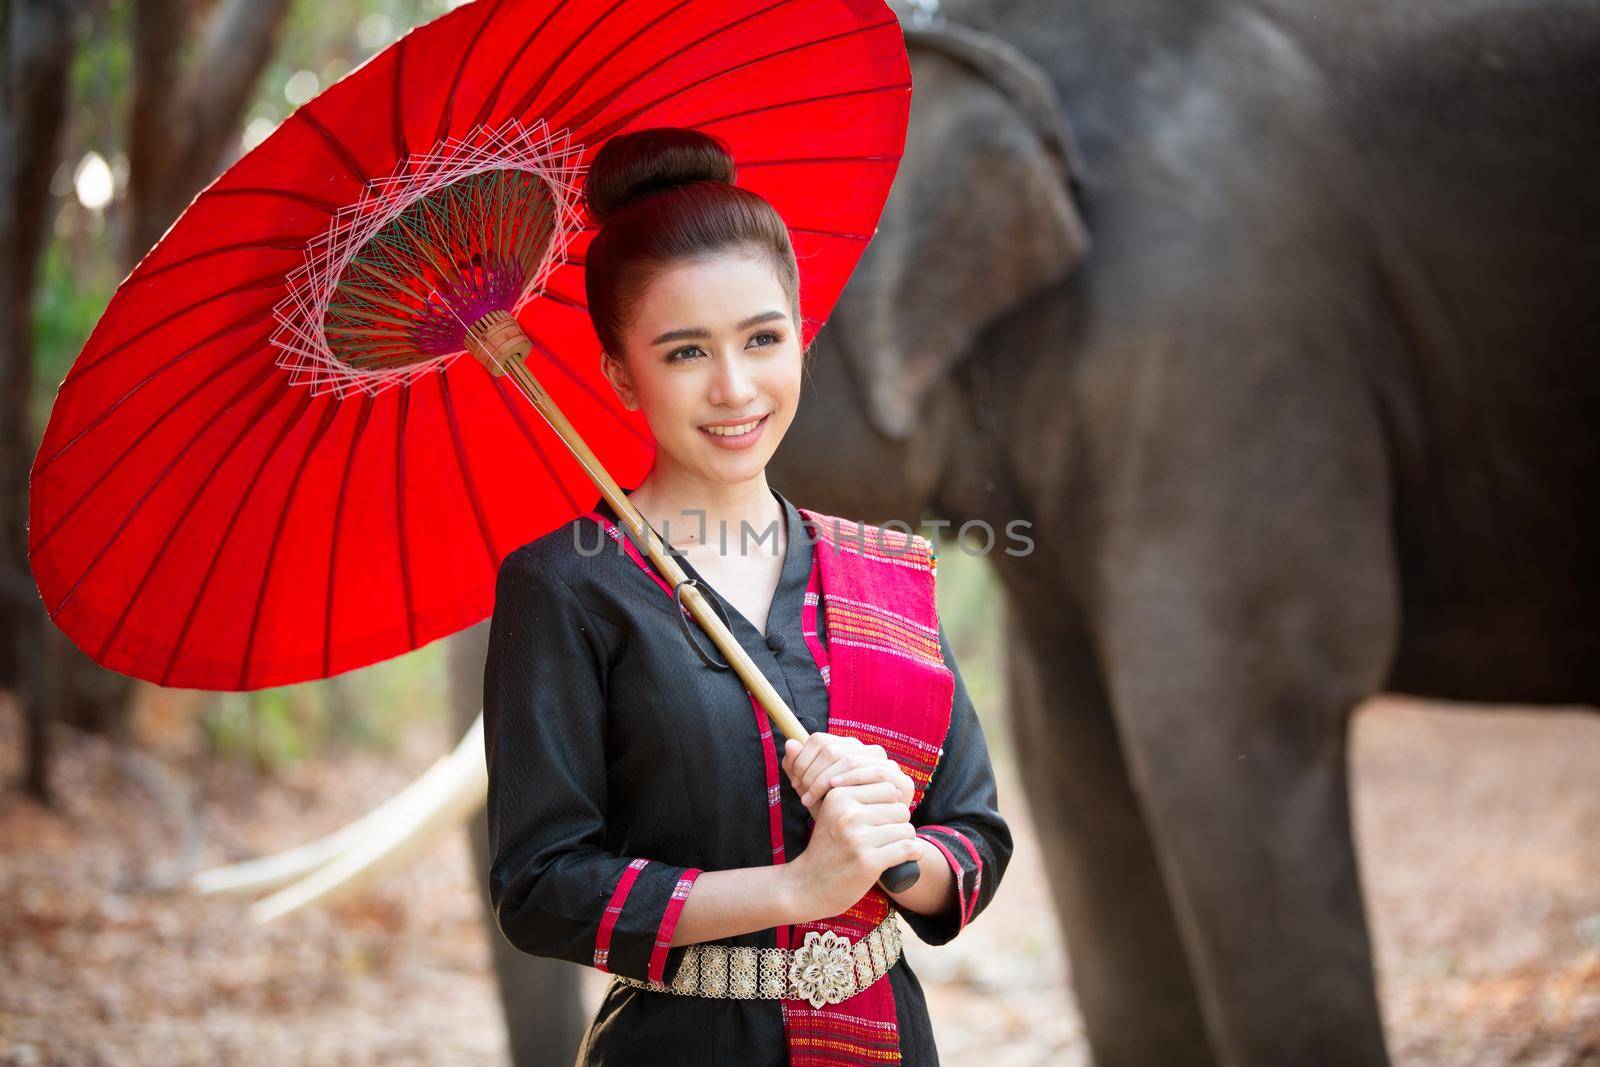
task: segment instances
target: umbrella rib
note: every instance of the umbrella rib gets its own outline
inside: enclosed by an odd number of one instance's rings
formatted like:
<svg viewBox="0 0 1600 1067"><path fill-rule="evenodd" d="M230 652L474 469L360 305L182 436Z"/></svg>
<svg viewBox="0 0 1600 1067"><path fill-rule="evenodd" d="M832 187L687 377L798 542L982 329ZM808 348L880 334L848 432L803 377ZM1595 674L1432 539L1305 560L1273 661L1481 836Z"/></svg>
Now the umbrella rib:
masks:
<svg viewBox="0 0 1600 1067"><path fill-rule="evenodd" d="M644 444L651 444L650 440L620 416L588 382L582 379L565 361L558 359L530 330L527 334L534 346L546 360L553 364L584 391L589 397L625 429Z"/></svg>
<svg viewBox="0 0 1600 1067"><path fill-rule="evenodd" d="M746 61L705 76L678 88L614 120L600 131L577 137L585 143L595 143L603 141L630 122L667 101L733 72L780 56L898 24L895 18L886 21L856 28L781 49ZM571 125L580 130L597 117L599 111L616 99L628 86L622 86L590 108L588 112L572 120Z"/></svg>
<svg viewBox="0 0 1600 1067"><path fill-rule="evenodd" d="M123 289L129 289L153 278L203 259L236 251L251 250L292 251L301 250L317 235L310 235L306 237L272 241L254 240L221 246L187 256L159 266L129 278Z"/></svg>
<svg viewBox="0 0 1600 1067"><path fill-rule="evenodd" d="M302 119L322 138L338 157L343 165L360 184L367 185L371 179L352 152L338 137L310 113L309 106L297 110L293 115Z"/></svg>
<svg viewBox="0 0 1600 1067"><path fill-rule="evenodd" d="M525 404L513 400L510 394L499 385L503 378L494 378L491 383L495 386L495 391L505 405L515 424L521 431L552 482L567 500L570 509L574 511L581 510L581 506L558 476L554 467L544 449L537 440L531 425L524 420Z"/></svg>
<svg viewBox="0 0 1600 1067"><path fill-rule="evenodd" d="M329 428L340 406L336 398L328 397L322 417L300 459L278 514L256 598L240 668L237 688L243 690L246 685L261 613L268 592L282 533L304 472L318 444Z"/></svg>
<svg viewBox="0 0 1600 1067"><path fill-rule="evenodd" d="M57 531L64 527L78 509L121 465L126 458L135 451L144 440L172 415L191 400L207 386L221 380L216 376L210 376L199 382L164 411L154 422L147 426L131 441L119 447L115 458L58 518L34 545L33 551L41 551ZM273 368L269 367L263 371L263 375L270 373ZM227 403L237 402L238 395Z"/></svg>
<svg viewBox="0 0 1600 1067"><path fill-rule="evenodd" d="M405 520L404 475L404 435L408 414L410 390L408 385L399 391L396 448L396 510L397 514L396 531L405 607L409 647L415 647L416 639L413 596L408 553L408 540Z"/></svg>
<svg viewBox="0 0 1600 1067"><path fill-rule="evenodd" d="M908 91L912 89L912 82L906 81L891 84L806 97L753 107L688 124L686 128L699 129L722 122L755 114L801 105L815 103L861 95L875 95L880 93L898 91Z"/></svg>
<svg viewBox="0 0 1600 1067"><path fill-rule="evenodd" d="M398 162L403 162L409 157L409 149L404 127L403 88L403 74L406 49L410 39L409 32L397 42L392 94L391 121L391 133Z"/></svg>
<svg viewBox="0 0 1600 1067"><path fill-rule="evenodd" d="M741 161L738 165L739 170L772 166L811 164L882 163L882 162L897 163L901 157L895 155L874 155L816 157L799 157Z"/></svg>
<svg viewBox="0 0 1600 1067"><path fill-rule="evenodd" d="M541 296L555 303L587 313L587 307L586 303L547 287Z"/></svg>
<svg viewBox="0 0 1600 1067"><path fill-rule="evenodd" d="M743 23L762 16L778 8L793 2L793 0L776 0L776 2L758 10L750 12L731 22L708 32L662 57L654 58L653 65L659 66ZM580 127L634 84L636 78L626 78L603 99L591 105L589 111L566 124L575 128ZM601 137L584 143L598 143L606 138Z"/></svg>
<svg viewBox="0 0 1600 1067"><path fill-rule="evenodd" d="M523 55L552 19L565 7L569 0L560 0L545 16L538 26L529 34L517 51L505 65L498 80L481 107L473 125L481 125L485 124L512 70L516 69Z"/></svg>
<svg viewBox="0 0 1600 1067"><path fill-rule="evenodd" d="M37 465L32 476L36 478L41 474L61 456L102 423L120 406L157 377L205 346L236 331L261 322L271 311L271 307L261 309L253 318L238 320L183 350L128 389L124 395L96 416L70 439ZM255 344L265 339L264 335L251 344Z"/></svg>
<svg viewBox="0 0 1600 1067"><path fill-rule="evenodd" d="M363 398L345 461L338 496L336 500L329 546L329 552L322 674L326 678L331 672L333 620L337 571L338 547L347 492L356 452L374 405L375 397L367 393Z"/></svg>
<svg viewBox="0 0 1600 1067"><path fill-rule="evenodd" d="M241 293L269 289L282 284L284 274L280 271L199 299L181 307L156 322L149 325L104 351L92 363L81 367L76 364L62 382L57 392L79 381L88 373L104 365L115 356L146 336L185 315L218 300ZM249 314L260 316L271 311L272 305L254 309Z"/></svg>
<svg viewBox="0 0 1600 1067"><path fill-rule="evenodd" d="M77 590L98 565L129 525L138 515L151 496L164 480L189 453L184 449L171 458L166 467L152 480L115 529L98 550L56 606L56 612L60 612L73 598Z"/></svg>
<svg viewBox="0 0 1600 1067"><path fill-rule="evenodd" d="M95 658L97 662L103 662L106 653L135 607L149 581L182 527L223 465L219 461L211 466L162 540L161 544L123 608L114 625L100 646ZM187 453L234 404L238 403L268 380L272 369L267 367L224 403L217 406L212 415L193 437L185 449ZM225 457L235 449L254 423L255 415L243 422L234 438L220 455Z"/></svg>
<svg viewBox="0 0 1600 1067"><path fill-rule="evenodd" d="M614 0L612 6L601 13L580 33L573 37L553 60L545 64L543 72L539 79L519 100L511 109L512 114L520 115L529 110L559 69L588 35L612 13L623 4L626 0Z"/></svg>
<svg viewBox="0 0 1600 1067"><path fill-rule="evenodd" d="M541 110L548 112L554 112L563 107L570 101L573 95L613 59L631 44L644 35L653 27L688 4L692 0L681 0L676 5L663 11L650 21L642 25L583 73L573 80L559 97Z"/></svg>
<svg viewBox="0 0 1600 1067"><path fill-rule="evenodd" d="M491 575L497 574L500 557L493 542L483 504L468 465L446 372L435 375L439 383L441 396L452 438L454 450L463 479L463 484L472 507L488 558Z"/></svg>
<svg viewBox="0 0 1600 1067"><path fill-rule="evenodd" d="M219 188L213 187L202 192L197 199L225 196L264 196L284 199L317 209L331 216L341 210L339 205L300 193L288 190L269 187L237 187Z"/></svg>
<svg viewBox="0 0 1600 1067"><path fill-rule="evenodd" d="M486 14L474 32L462 54L459 64L446 95L435 136L436 143L443 141L450 127L455 96L473 53L486 27L493 20L504 0L493 0Z"/></svg>
<svg viewBox="0 0 1600 1067"><path fill-rule="evenodd" d="M191 601L184 623L175 640L158 684L167 685L193 622L239 517L252 496L255 485L282 441L311 400L310 391L302 390L299 408L287 418L263 456L254 473L237 501L209 562L201 583ZM280 378L277 390L264 399L258 415L287 392L290 387L286 378Z"/></svg>

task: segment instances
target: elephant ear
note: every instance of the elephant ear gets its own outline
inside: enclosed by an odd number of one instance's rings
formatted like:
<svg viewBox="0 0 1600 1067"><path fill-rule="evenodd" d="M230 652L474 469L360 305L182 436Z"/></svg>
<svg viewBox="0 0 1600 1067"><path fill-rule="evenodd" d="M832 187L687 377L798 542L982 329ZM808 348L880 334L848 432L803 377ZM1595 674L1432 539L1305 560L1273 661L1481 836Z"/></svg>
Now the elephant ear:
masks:
<svg viewBox="0 0 1600 1067"><path fill-rule="evenodd" d="M987 327L1032 296L1063 280L1087 251L1088 238L1075 203L1081 170L1062 108L1045 73L1007 44L971 30L943 23L935 28L905 28L915 88L905 153L877 233L834 314L831 330L847 357L876 429L891 439L904 441L913 433L928 395L950 372Z"/></svg>

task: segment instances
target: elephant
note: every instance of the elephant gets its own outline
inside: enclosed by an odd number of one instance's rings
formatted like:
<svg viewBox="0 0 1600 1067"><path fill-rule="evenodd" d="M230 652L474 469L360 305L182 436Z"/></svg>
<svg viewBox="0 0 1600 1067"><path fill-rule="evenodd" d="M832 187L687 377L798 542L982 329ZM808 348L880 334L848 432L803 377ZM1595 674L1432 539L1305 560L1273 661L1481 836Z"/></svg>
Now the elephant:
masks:
<svg viewBox="0 0 1600 1067"><path fill-rule="evenodd" d="M1033 551L989 555L1005 600L1011 725L1092 1052L1097 1065L1387 1064L1350 812L1347 742L1354 707L1383 691L1462 701L1594 706L1600 696L1600 526L1600 304L1600 10L1556 2L1336 0L949 0L941 17L906 17L915 93L905 153L878 231L816 343L798 417L768 471L773 485L810 508L867 519L1028 522ZM481 671L481 632L458 658L462 679ZM503 974L546 962L502 958Z"/></svg>

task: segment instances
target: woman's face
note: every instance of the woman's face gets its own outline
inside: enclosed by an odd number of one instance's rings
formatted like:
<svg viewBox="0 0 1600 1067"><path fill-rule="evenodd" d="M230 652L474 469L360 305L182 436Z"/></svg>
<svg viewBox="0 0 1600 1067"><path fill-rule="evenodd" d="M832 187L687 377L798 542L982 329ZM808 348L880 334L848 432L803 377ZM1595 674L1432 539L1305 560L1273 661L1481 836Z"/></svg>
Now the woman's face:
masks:
<svg viewBox="0 0 1600 1067"><path fill-rule="evenodd" d="M803 355L797 326L791 319L790 300L771 267L751 253L732 251L664 268L648 283L622 336L624 367L604 359L606 374L629 410L641 409L658 444L657 465L669 463L681 469L675 472L715 483L736 484L761 474L793 420L800 393Z"/></svg>

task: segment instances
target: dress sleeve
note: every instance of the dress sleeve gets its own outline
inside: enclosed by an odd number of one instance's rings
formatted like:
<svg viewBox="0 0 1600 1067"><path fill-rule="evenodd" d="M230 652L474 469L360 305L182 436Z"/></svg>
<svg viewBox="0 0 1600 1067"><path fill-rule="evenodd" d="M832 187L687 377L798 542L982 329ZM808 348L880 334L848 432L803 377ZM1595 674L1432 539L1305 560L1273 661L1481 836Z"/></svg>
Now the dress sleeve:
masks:
<svg viewBox="0 0 1600 1067"><path fill-rule="evenodd" d="M918 835L936 847L953 871L958 905L952 915L928 916L900 908L903 919L922 940L936 946L951 940L990 902L1014 850L1010 830L997 809L996 783L982 729L941 625L939 637L943 659L955 677L951 717L942 755L927 789L911 818Z"/></svg>
<svg viewBox="0 0 1600 1067"><path fill-rule="evenodd" d="M491 903L500 930L514 947L534 955L558 958L639 979L671 981L686 947L669 948L679 914L699 871L645 857L619 856L606 849L607 759L605 748L607 647L590 616L565 583L524 549L510 554L499 568L484 679L484 712Z"/></svg>

